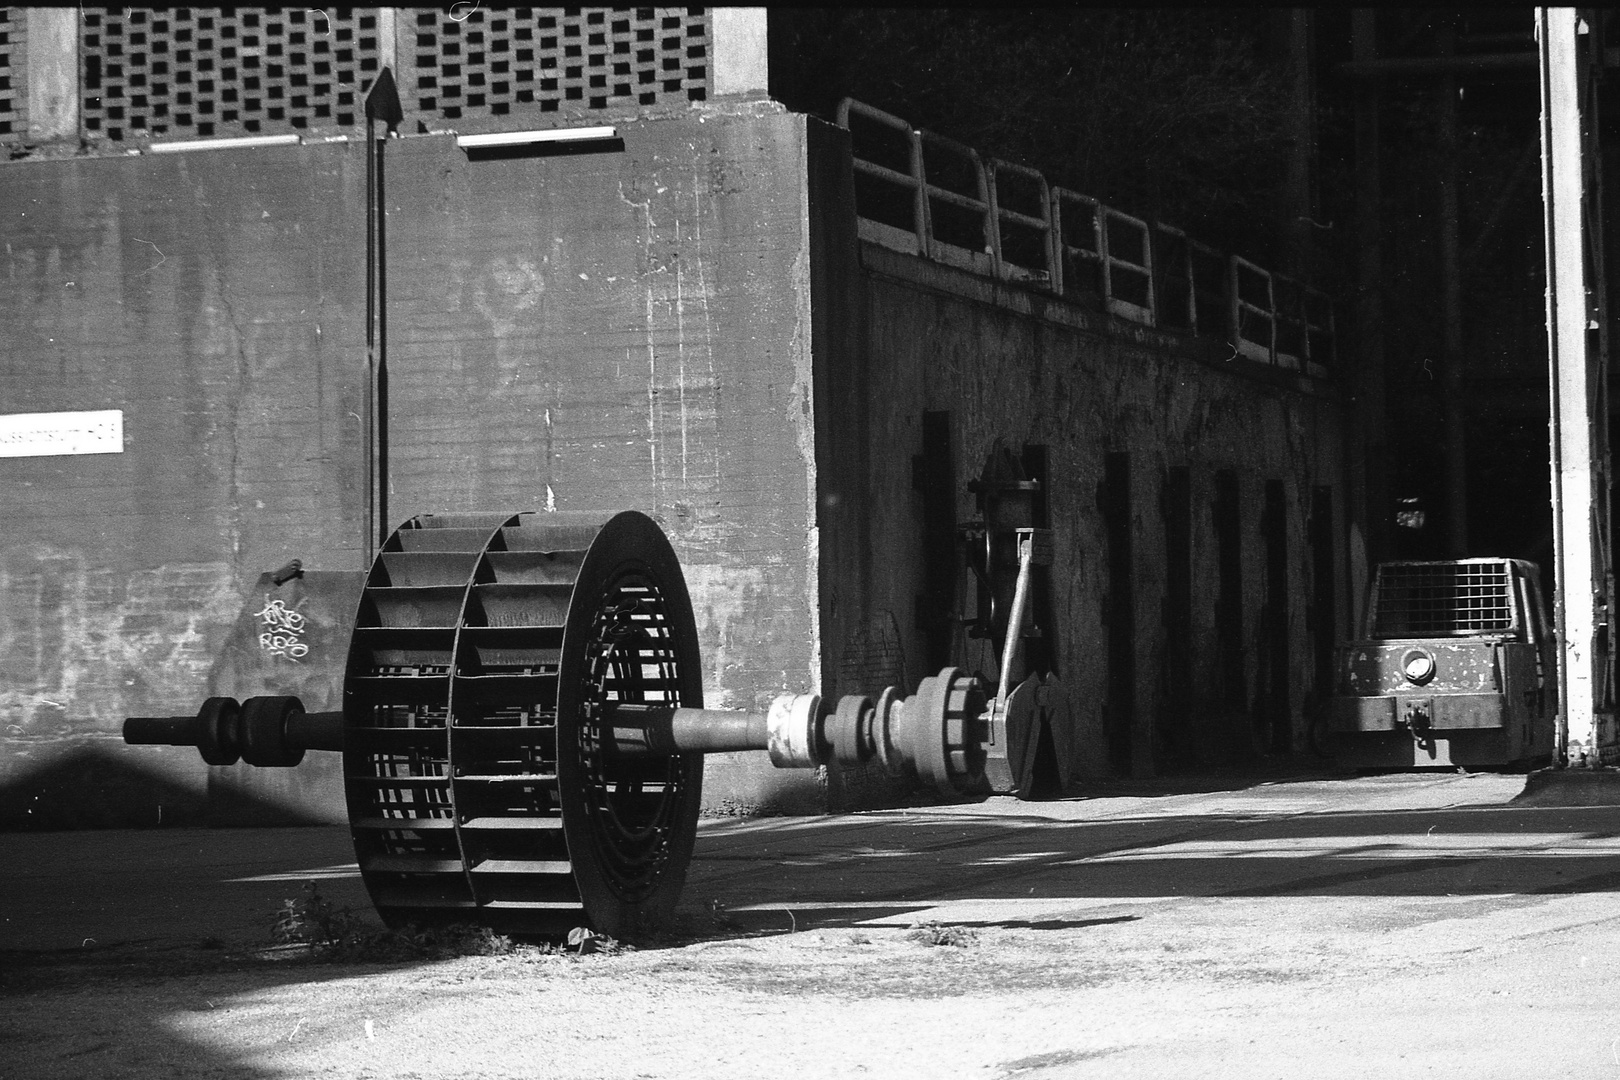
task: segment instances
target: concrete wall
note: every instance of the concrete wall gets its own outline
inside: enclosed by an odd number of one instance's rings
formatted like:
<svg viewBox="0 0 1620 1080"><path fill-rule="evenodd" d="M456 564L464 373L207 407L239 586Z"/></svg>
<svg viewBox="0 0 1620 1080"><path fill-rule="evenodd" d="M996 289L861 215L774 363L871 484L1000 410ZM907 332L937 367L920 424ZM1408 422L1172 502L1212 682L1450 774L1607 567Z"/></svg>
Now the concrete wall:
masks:
<svg viewBox="0 0 1620 1080"><path fill-rule="evenodd" d="M296 557L314 572L358 572L363 560L364 152L354 143L0 165L6 288L0 298L9 344L0 354L0 413L123 409L123 454L0 459L6 542L0 548L0 824L147 823L161 811L198 814L209 777L193 752L123 749L117 735L124 715L190 711L210 689L307 683L310 666L335 670L341 656L308 654L297 672L286 657L227 655L226 640L254 621L262 573ZM623 153L470 163L448 135L393 140L387 151L391 370L391 518L432 510L641 507L661 519L684 563L698 610L710 704L751 707L783 688L815 685L818 665L803 120L761 101L621 125ZM716 761L710 797L753 802L815 795L815 782ZM255 795L274 805L307 797L308 782L259 780Z"/></svg>
<svg viewBox="0 0 1620 1080"><path fill-rule="evenodd" d="M468 163L447 138L403 140L390 149L387 202L398 215L389 237L393 505L401 509L554 508L560 510L645 509L661 522L680 557L697 611L708 705L762 709L774 693L815 686L819 671L812 495L814 472L803 119L759 103L701 113L701 119L623 125L624 153ZM816 805L815 777L777 772L732 755L708 763L707 800Z"/></svg>
<svg viewBox="0 0 1620 1080"><path fill-rule="evenodd" d="M194 754L112 752L124 714L164 714L200 700L228 633L260 573L297 556L317 570L358 565L360 469L358 356L363 355L363 155L339 145L158 157L21 162L0 166L5 288L0 295L7 345L0 353L0 413L119 409L125 414L122 454L0 459L0 497L6 508L0 556L0 816L7 824L151 822L165 801L171 813L195 811L206 781ZM161 773L164 794L149 797L128 770Z"/></svg>
<svg viewBox="0 0 1620 1080"><path fill-rule="evenodd" d="M1130 767L1156 767L1164 708L1163 530L1157 503L1165 466L1189 465L1194 487L1192 689L1211 745L1243 737L1221 709L1210 505L1214 470L1235 469L1243 491L1245 709L1251 712L1264 682L1259 616L1266 583L1258 522L1264 481L1283 479L1288 500L1291 716L1309 684L1305 515L1313 485L1338 485L1338 408L1328 386L1225 359L1222 350L858 241L843 133L760 100L738 100L674 118L624 121L622 152L470 162L446 134L393 139L386 150L391 399L390 518L437 510L648 509L670 534L694 593L710 705L755 708L782 690L863 691L927 675L914 611L922 575L922 523L911 471L925 409L950 412L958 520L974 516L967 487L994 439L1048 446L1057 559L1051 573L1058 669L1075 698L1074 774L1105 773L1106 561L1097 498L1103 455L1126 451L1132 463L1136 685ZM0 413L123 409L122 454L0 459L6 542L0 548L0 825L35 826L342 814L335 760L298 772L206 769L190 750L125 749L117 737L123 716L190 711L206 693L298 692L315 707L336 705L347 595L363 566L364 154L359 143L0 164L0 239L5 243ZM754 754L710 759L710 805L845 806L895 800L905 790L864 776L775 773ZM265 610L277 600L311 612L308 652L295 661L260 646ZM952 661L991 674L996 658L957 634ZM296 557L310 576L278 588L262 575Z"/></svg>
<svg viewBox="0 0 1620 1080"><path fill-rule="evenodd" d="M913 456L921 453L924 410L949 411L958 522L978 516L966 482L979 474L994 439L1048 446L1050 515L1057 549L1050 575L1059 672L1074 704L1073 774L1094 777L1109 774L1104 710L1108 663L1106 538L1098 501L1105 453L1130 455L1135 643L1135 704L1131 722L1130 769L1141 775L1163 766L1168 746L1164 528L1160 500L1167 466L1188 466L1192 485L1191 729L1180 747L1193 764L1227 764L1257 756L1254 716L1264 712L1268 679L1261 616L1266 597L1265 548L1260 530L1266 480L1282 480L1286 494L1288 617L1288 745L1302 747L1304 698L1312 685L1313 646L1305 623L1313 576L1306 528L1314 485L1334 487L1334 520L1342 526L1342 416L1333 385L1244 361L1214 342L1144 328L1028 289L1018 289L857 239L843 133L823 127L812 131L812 199L818 231L816 289L823 633L828 643L877 640L891 626L908 684L927 674L914 600L924 589L922 497L913 487ZM1234 470L1241 492L1244 706L1235 717L1225 704L1216 619L1217 573L1212 503L1215 471ZM827 693L876 692L869 676L829 647ZM950 662L994 676L999 665L987 643L954 633ZM958 546L958 613L973 613L973 588ZM841 778L857 788L871 783L865 775Z"/></svg>

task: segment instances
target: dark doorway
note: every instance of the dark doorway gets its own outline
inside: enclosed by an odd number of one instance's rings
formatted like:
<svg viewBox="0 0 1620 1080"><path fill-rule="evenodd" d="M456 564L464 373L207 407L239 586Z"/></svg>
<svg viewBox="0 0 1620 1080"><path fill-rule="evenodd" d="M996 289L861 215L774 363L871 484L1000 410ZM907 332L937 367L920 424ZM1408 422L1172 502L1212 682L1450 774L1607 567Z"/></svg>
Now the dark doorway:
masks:
<svg viewBox="0 0 1620 1080"><path fill-rule="evenodd" d="M1108 584L1104 607L1108 648L1105 714L1110 767L1116 775L1130 775L1132 758L1131 731L1135 707L1135 636L1130 465L1128 453L1114 452L1105 454L1103 478L1098 490L1098 504L1103 521L1107 551Z"/></svg>
<svg viewBox="0 0 1620 1080"><path fill-rule="evenodd" d="M1312 564L1312 599L1307 611L1307 630L1311 636L1314 650L1313 687L1315 699L1319 701L1332 692L1333 654L1338 629L1334 573L1333 492L1331 486L1315 486L1312 490L1312 504L1308 530Z"/></svg>
<svg viewBox="0 0 1620 1080"><path fill-rule="evenodd" d="M1030 619L1037 633L1025 642L1027 670L1045 675L1055 673L1057 652L1057 620L1053 617L1050 567L1036 566L1031 571ZM1037 529L1050 529L1048 457L1048 447L1044 444L1024 444L1021 460L1025 475L1037 484L1031 498L1031 526Z"/></svg>
<svg viewBox="0 0 1620 1080"><path fill-rule="evenodd" d="M956 484L952 458L950 413L946 411L925 411L922 416L922 452L913 459L913 487L920 493L922 506L922 590L915 598L915 620L922 646L924 671L935 672L949 664L952 634L957 614L957 583L959 564L956 541Z"/></svg>
<svg viewBox="0 0 1620 1080"><path fill-rule="evenodd" d="M1220 650L1221 702L1231 712L1245 712L1248 704L1244 662L1240 486L1235 471L1227 469L1216 471L1213 515L1217 554L1218 592L1216 602L1216 633Z"/></svg>
<svg viewBox="0 0 1620 1080"><path fill-rule="evenodd" d="M1269 748L1274 753L1287 753L1292 747L1292 711L1290 707L1290 671L1288 581L1288 523L1286 490L1282 480L1266 480L1261 527L1265 549L1266 597L1263 616L1263 635L1267 674L1262 684L1265 701L1264 714L1269 730Z"/></svg>
<svg viewBox="0 0 1620 1080"><path fill-rule="evenodd" d="M1170 757L1179 761L1186 757L1187 730L1191 720L1192 674L1192 497L1190 468L1186 466L1169 466L1166 471L1161 497L1165 552L1163 617L1165 648L1163 672L1163 708L1159 736Z"/></svg>

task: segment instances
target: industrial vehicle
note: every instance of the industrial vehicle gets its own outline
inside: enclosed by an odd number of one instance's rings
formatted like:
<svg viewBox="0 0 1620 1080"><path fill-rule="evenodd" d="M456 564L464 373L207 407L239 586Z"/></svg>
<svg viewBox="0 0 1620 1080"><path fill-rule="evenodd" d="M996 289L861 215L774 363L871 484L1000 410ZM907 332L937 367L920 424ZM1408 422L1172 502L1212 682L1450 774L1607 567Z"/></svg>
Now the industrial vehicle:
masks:
<svg viewBox="0 0 1620 1080"><path fill-rule="evenodd" d="M1375 567L1360 637L1337 649L1335 690L1319 722L1318 743L1341 764L1359 768L1458 767L1472 769L1519 767L1550 761L1554 752L1559 691L1554 638L1542 599L1538 567L1517 559L1473 558L1460 560L1388 562Z"/></svg>

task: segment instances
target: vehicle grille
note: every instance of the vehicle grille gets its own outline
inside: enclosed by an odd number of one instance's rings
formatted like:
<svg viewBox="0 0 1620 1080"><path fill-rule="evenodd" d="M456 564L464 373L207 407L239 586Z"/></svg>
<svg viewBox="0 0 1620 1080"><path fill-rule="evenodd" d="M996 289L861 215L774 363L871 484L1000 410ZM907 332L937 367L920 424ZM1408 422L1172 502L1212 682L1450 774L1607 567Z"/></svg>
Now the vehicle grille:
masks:
<svg viewBox="0 0 1620 1080"><path fill-rule="evenodd" d="M1374 638L1392 638L1440 636L1513 631L1515 626L1511 571L1507 562L1483 560L1452 563L1392 563L1379 566L1374 594Z"/></svg>

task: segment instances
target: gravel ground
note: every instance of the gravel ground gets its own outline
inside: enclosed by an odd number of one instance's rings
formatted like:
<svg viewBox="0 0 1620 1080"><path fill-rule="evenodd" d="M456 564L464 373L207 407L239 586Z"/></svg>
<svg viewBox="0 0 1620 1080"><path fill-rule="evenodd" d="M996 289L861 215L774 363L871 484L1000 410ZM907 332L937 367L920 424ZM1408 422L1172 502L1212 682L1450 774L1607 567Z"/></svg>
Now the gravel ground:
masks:
<svg viewBox="0 0 1620 1080"><path fill-rule="evenodd" d="M128 934L52 948L8 925L20 947L0 950L0 1077L240 1078L707 1078L1408 1077L1620 1076L1620 913L1609 892L1620 877L1620 808L1515 808L1508 785L1463 778L1339 787L1321 783L1045 804L997 804L828 819L761 819L706 823L676 935L629 951L578 956L526 947L501 955L396 963L314 961L298 950L266 948L267 905L235 937L141 916L155 902L128 891ZM319 830L266 831L282 862L324 869L339 894L343 879ZM14 876L0 900L93 889L93 871L66 865ZM209 868L211 833L176 848L173 835L140 834ZM293 893L296 865L259 887ZM103 834L140 864L132 834Z"/></svg>

